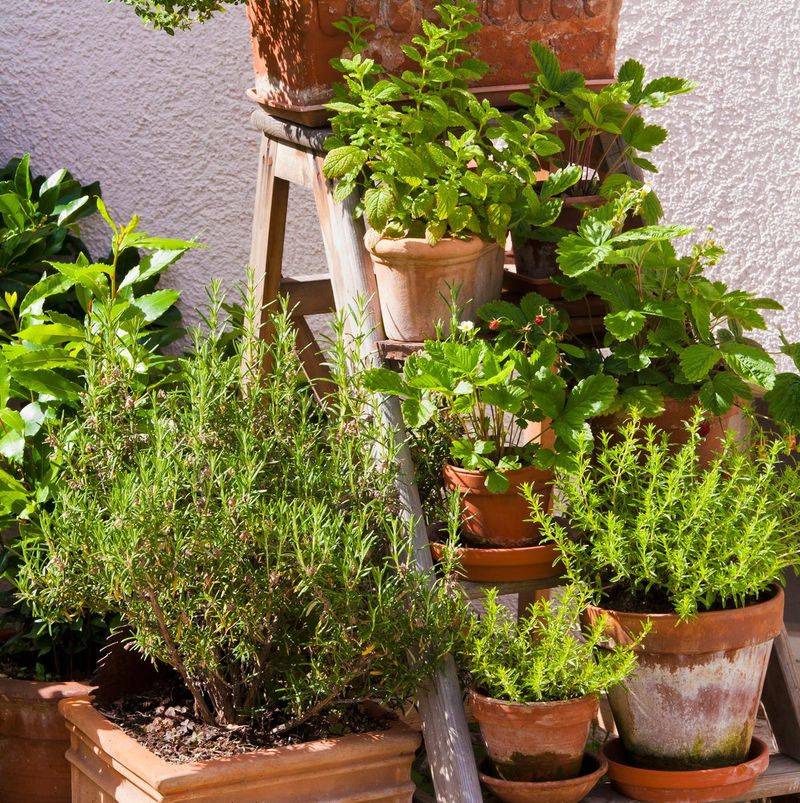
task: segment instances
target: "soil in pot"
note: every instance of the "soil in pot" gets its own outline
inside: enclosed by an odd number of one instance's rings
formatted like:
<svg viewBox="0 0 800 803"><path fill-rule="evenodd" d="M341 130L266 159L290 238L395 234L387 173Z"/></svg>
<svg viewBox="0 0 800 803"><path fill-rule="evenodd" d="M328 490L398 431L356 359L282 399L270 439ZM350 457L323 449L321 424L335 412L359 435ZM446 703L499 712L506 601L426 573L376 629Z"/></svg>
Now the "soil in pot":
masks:
<svg viewBox="0 0 800 803"><path fill-rule="evenodd" d="M573 700L524 704L506 702L485 696L474 690L469 691L469 706L479 725L483 742L500 778L509 781L551 781L575 778L580 773L591 722L597 714L599 705L597 696L589 696Z"/></svg>
<svg viewBox="0 0 800 803"><path fill-rule="evenodd" d="M329 61L342 55L348 37L333 26L341 17L358 15L367 18L374 27L366 32L367 54L397 73L410 66L400 48L419 32L423 18L436 19L433 0L386 4L359 0L309 0L303 4L248 0L255 79L255 98L279 115L310 125L323 125L330 113L321 106L331 98L331 84L341 78ZM529 41L545 41L558 52L563 70L578 69L591 79L606 79L614 75L617 29L621 0L555 0L531 12L526 6L494 4L481 10L480 17L483 27L473 38L472 55L490 63L490 71L479 81L478 95L490 97L495 103L506 105L510 91L527 87L531 64Z"/></svg>
<svg viewBox="0 0 800 803"><path fill-rule="evenodd" d="M575 778L556 781L524 782L503 780L497 776L497 771L490 759L484 760L479 768L480 779L496 798L506 803L529 803L533 801L540 803L578 803L592 790L606 773L608 764L606 757L597 757L587 753L584 757L580 772Z"/></svg>
<svg viewBox="0 0 800 803"><path fill-rule="evenodd" d="M433 247L425 239L411 238L395 239L381 238L375 231L368 231L364 239L373 262L385 336L389 339L408 342L418 342L435 337L437 321L444 322L446 331L450 316L451 288L458 288L458 299L462 320L473 320L479 306L500 297L503 274L503 252L498 244L473 237L466 239L442 239Z"/></svg>
<svg viewBox="0 0 800 803"><path fill-rule="evenodd" d="M700 432L702 439L698 450L702 463L709 463L721 452L728 430L733 430L739 439L746 437L747 428L741 408L734 405L729 411L720 416L707 416ZM676 450L687 443L689 436L686 427L693 417L695 408L699 402L696 395L685 399L664 399L665 410L659 416L642 420L643 426L652 423L659 429L667 433L670 442ZM591 422L594 433L607 432L613 434L624 424L628 417L627 411L620 411L609 415L595 417Z"/></svg>
<svg viewBox="0 0 800 803"><path fill-rule="evenodd" d="M472 547L465 545L457 547L460 562L459 573L464 580L475 582L507 582L541 580L551 580L553 587L559 584L561 575L557 551L553 544L542 544L537 546L508 548ZM437 561L441 559L447 538L447 534L441 523L436 523L428 528L432 557Z"/></svg>
<svg viewBox="0 0 800 803"><path fill-rule="evenodd" d="M448 491L457 490L461 495L462 526L465 542L470 546L502 548L538 545L539 527L529 521L530 513L528 503L521 494L521 485L530 483L539 495L546 510L550 509L553 472L530 467L510 471L505 473L510 483L505 493L492 493L485 486L485 472L463 469L449 464L444 467L444 483Z"/></svg>
<svg viewBox="0 0 800 803"><path fill-rule="evenodd" d="M752 788L757 780L767 769L769 762L769 747L759 739L753 739L751 747L744 761L735 765L721 768L690 771L667 771L642 768L632 762L620 739L613 739L602 748L608 763L608 774L614 787L623 794L636 800L657 803L675 803L681 801L696 803L744 797Z"/></svg>
<svg viewBox="0 0 800 803"><path fill-rule="evenodd" d="M408 803L415 789L410 777L411 765L420 740L419 734L398 721L386 726L381 718L372 717L371 724L358 718L316 723L329 731L329 737L269 748L244 749L244 741L256 738L254 733L205 734L181 711L169 711L169 698L163 698L149 714L141 714L150 724L152 738L172 743L165 749L188 760L165 761L104 716L87 701L65 701L59 706L68 724L71 745L66 757L72 766L73 803L89 803L95 801L159 801L163 803L191 800L207 803L261 803L268 800L302 803L315 799L338 803L355 800ZM185 752L194 743L203 745L195 755L218 755L201 760L191 760Z"/></svg>
<svg viewBox="0 0 800 803"><path fill-rule="evenodd" d="M704 612L683 622L673 613L645 613L590 607L584 616L590 623L605 614L607 635L612 643L630 643L649 620L653 626L638 651L638 668L608 695L617 727L631 762L649 769L687 771L737 765L745 760L749 751L772 643L783 626L784 594L778 586L767 598L744 607Z"/></svg>

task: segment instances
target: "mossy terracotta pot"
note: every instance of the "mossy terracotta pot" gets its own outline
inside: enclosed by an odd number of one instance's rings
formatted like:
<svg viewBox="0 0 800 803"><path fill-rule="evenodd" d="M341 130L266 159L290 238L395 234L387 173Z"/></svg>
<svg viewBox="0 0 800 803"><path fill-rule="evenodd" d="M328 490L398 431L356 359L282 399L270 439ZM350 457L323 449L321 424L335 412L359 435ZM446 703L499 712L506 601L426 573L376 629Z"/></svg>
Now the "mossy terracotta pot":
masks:
<svg viewBox="0 0 800 803"><path fill-rule="evenodd" d="M607 760L609 777L615 789L630 798L648 803L703 803L714 801L745 798L757 780L769 766L769 750L767 745L759 739L753 739L749 754L743 762L730 767L690 771L666 771L643 768L632 763L619 739L614 739L603 746L603 753Z"/></svg>
<svg viewBox="0 0 800 803"><path fill-rule="evenodd" d="M531 514L528 503L521 494L521 485L531 484L541 499L545 511L550 509L553 473L533 467L528 467L507 472L509 487L505 493L493 493L485 487L486 472L465 469L447 464L443 471L445 487L450 491L457 491L461 496L463 538L469 545L499 548L534 546L539 542L539 527L528 520Z"/></svg>
<svg viewBox="0 0 800 803"><path fill-rule="evenodd" d="M399 723L385 731L339 737L205 761L181 764L170 763L153 754L100 714L89 701L63 701L60 708L68 724L70 744L66 757L72 768L72 803L128 803L202 801L206 803L263 803L270 800L286 803L373 801L388 803L409 803L415 787L410 778L411 764L420 739L416 732Z"/></svg>
<svg viewBox="0 0 800 803"><path fill-rule="evenodd" d="M57 707L62 700L84 701L88 706L94 687L77 682L53 683L0 678L0 800L4 803L68 803L71 799L69 766L64 756L69 744L64 718Z"/></svg>
<svg viewBox="0 0 800 803"><path fill-rule="evenodd" d="M330 64L330 59L341 56L348 38L333 25L344 16L362 16L374 26L366 32L368 54L395 73L410 66L401 49L420 31L422 19L438 19L435 0L295 0L286 3L275 0L248 0L255 79L254 98L275 114L311 125L323 125L328 113L321 106L331 98L331 84L341 77ZM608 78L614 74L618 19L622 0L489 0L478 5L482 29L472 39L471 54L489 63L490 70L477 84L479 94L503 105L513 90L528 86L527 74L534 68L528 46L532 40L543 41L557 51L564 69L579 69L590 79Z"/></svg>
<svg viewBox="0 0 800 803"><path fill-rule="evenodd" d="M640 614L589 607L584 615L587 625L606 615L606 634L611 644L629 644L650 620L652 628L638 649L638 665L632 674L607 694L622 742L632 762L643 768L685 771L732 766L744 762L748 755L773 641L783 627L784 593L777 585L766 600L742 608L705 612L683 622L674 614Z"/></svg>
<svg viewBox="0 0 800 803"><path fill-rule="evenodd" d="M432 246L424 239L413 238L393 239L383 238L374 231L367 231L365 242L373 262L385 336L392 340L416 342L435 337L437 321L442 321L447 332L450 316L449 302L452 288L458 288L458 304L464 320L473 320L479 306L500 297L503 274L503 252L497 244L472 237L463 240L446 238Z"/></svg>
<svg viewBox="0 0 800 803"><path fill-rule="evenodd" d="M746 428L741 407L735 406L721 416L706 415L700 434L702 438L698 451L702 463L706 464L712 461L721 451L728 432L733 431L739 439L746 437ZM657 416L643 420L643 426L651 423L668 435L669 442L677 449L688 443L687 425L694 417L694 409L699 403L696 395L686 399L664 399L664 412ZM629 415L624 410L607 416L600 416L592 420L592 428L595 433L605 431L613 434L623 426Z"/></svg>
<svg viewBox="0 0 800 803"><path fill-rule="evenodd" d="M509 781L553 781L576 778L580 774L589 730L599 706L598 697L591 695L573 700L524 704L507 702L486 696L473 689L469 693L470 710L479 724L482 739L499 778Z"/></svg>
<svg viewBox="0 0 800 803"><path fill-rule="evenodd" d="M578 803L592 790L606 773L608 764L604 757L598 757L586 753L580 773L574 778L557 781L541 781L537 782L509 781L496 777L496 771L490 760L484 761L479 769L481 781L497 798L505 803L570 803Z"/></svg>

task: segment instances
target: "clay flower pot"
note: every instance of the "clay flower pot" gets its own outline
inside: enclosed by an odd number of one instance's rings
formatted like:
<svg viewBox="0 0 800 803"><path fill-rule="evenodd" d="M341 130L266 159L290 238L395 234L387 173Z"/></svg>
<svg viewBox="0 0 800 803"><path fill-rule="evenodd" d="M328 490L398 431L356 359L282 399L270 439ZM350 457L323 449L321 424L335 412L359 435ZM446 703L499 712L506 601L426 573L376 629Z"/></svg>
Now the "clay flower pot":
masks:
<svg viewBox="0 0 800 803"><path fill-rule="evenodd" d="M561 575L558 565L559 554L551 543L529 547L507 548L481 548L459 547L457 551L460 559L459 575L464 579L473 582L509 582L552 579L553 587L558 585ZM434 560L440 560L443 552L443 544L432 541L430 545Z"/></svg>
<svg viewBox="0 0 800 803"><path fill-rule="evenodd" d="M419 32L423 18L436 19L435 0L390 0L384 4L371 0L306 0L288 3L270 0L248 0L255 78L254 98L278 115L312 125L322 125L328 114L321 106L331 98L331 84L341 77L330 65L330 59L340 56L347 43L347 37L333 25L344 16L362 16L375 26L365 34L369 41L368 54L392 71L400 71L410 66L400 48ZM621 0L549 0L509 2L491 1L481 5L480 18L484 28L474 36L472 55L489 63L492 69L478 83L480 95L504 104L511 92L528 84L526 75L533 67L528 44L533 40L545 41L558 52L563 69L579 69L590 79L614 76L617 30Z"/></svg>
<svg viewBox="0 0 800 803"><path fill-rule="evenodd" d="M691 421L694 414L694 409L698 404L697 395L684 399L664 399L665 410L659 416L642 420L644 425L651 423L668 434L670 443L677 449L686 444L688 440L687 423ZM728 430L736 431L738 437L744 437L745 426L743 421L741 408L734 405L730 410L721 416L710 416L705 419L705 430L701 433L703 438L699 448L700 461L705 464L710 462L721 452ZM591 422L594 432L615 432L624 424L628 416L624 410L607 415L597 417Z"/></svg>
<svg viewBox="0 0 800 803"><path fill-rule="evenodd" d="M62 702L60 708L68 724L70 743L66 758L72 766L73 803L148 801L202 801L206 803L262 803L266 801L332 801L372 800L397 803L410 801L414 788L410 778L411 763L419 743L419 734L399 723L386 731L339 737L199 762L179 764L167 762L153 754L104 717L87 700Z"/></svg>
<svg viewBox="0 0 800 803"><path fill-rule="evenodd" d="M514 261L519 275L532 279L546 282L559 273L556 250L558 244L538 241L533 239L526 240L512 236ZM553 225L571 231L576 231L586 208L595 208L601 206L605 201L598 195L565 197L562 211Z"/></svg>
<svg viewBox="0 0 800 803"><path fill-rule="evenodd" d="M69 766L64 755L70 744L63 717L59 712L58 705L61 700L76 700L88 703L94 688L77 682L51 683L0 678L0 800L10 803L28 801L39 803L68 803L71 799Z"/></svg>
<svg viewBox="0 0 800 803"><path fill-rule="evenodd" d="M578 803L592 790L606 773L608 764L606 757L597 757L587 753L584 758L580 773L577 777L565 780L532 782L510 781L497 778L491 760L484 761L479 769L480 780L487 786L496 797L505 803L529 803L533 801L540 803Z"/></svg>
<svg viewBox="0 0 800 803"><path fill-rule="evenodd" d="M597 713L599 705L598 698L592 695L573 700L524 704L506 702L485 696L471 689L469 695L470 708L480 727L480 732L488 753L500 778L509 781L550 781L576 778L580 773L590 726Z"/></svg>
<svg viewBox="0 0 800 803"><path fill-rule="evenodd" d="M473 319L478 308L489 301L499 298L502 284L502 251L497 244L472 237L463 240L445 238L432 247L425 239L412 238L394 239L382 238L372 230L365 235L365 243L371 255L375 273L384 329L387 339L416 342L432 338L436 335L435 324L440 320L447 325L450 318L450 287L459 287L458 302L464 321Z"/></svg>
<svg viewBox="0 0 800 803"><path fill-rule="evenodd" d="M675 614L641 614L588 608L584 617L592 623L605 613L607 633L612 643L629 643L649 619L653 626L639 650L637 670L607 694L617 727L628 755L638 766L660 770L691 770L740 765L748 755L772 644L783 625L784 593L777 585L770 599L743 608L706 612L682 622Z"/></svg>
<svg viewBox="0 0 800 803"><path fill-rule="evenodd" d="M550 508L553 472L531 467L506 472L510 487L503 493L493 493L485 487L486 472L468 470L448 464L443 468L444 484L448 491L457 490L461 495L463 537L470 545L500 548L538 545L539 527L527 520L531 517L529 507L520 490L523 484L532 484L541 497L545 510Z"/></svg>
<svg viewBox="0 0 800 803"><path fill-rule="evenodd" d="M751 790L759 776L765 772L769 763L769 747L760 739L753 739L751 748L745 761L734 766L712 769L689 771L666 771L643 768L631 763L620 740L615 738L602 747L608 763L608 774L614 787L623 794L636 800L654 803L671 803L675 801L691 801L695 803L742 798Z"/></svg>

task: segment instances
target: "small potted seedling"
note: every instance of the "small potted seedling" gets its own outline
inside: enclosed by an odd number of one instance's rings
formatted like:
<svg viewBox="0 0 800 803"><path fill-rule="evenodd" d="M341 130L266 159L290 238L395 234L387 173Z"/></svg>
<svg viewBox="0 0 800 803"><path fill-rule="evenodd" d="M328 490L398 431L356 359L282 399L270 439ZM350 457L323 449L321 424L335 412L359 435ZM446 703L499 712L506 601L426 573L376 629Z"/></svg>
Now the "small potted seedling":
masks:
<svg viewBox="0 0 800 803"><path fill-rule="evenodd" d="M559 600L540 599L518 619L498 601L496 588L484 594L482 617L474 616L464 646L464 665L470 677L469 707L478 722L489 760L483 765L482 781L503 800L535 799L546 792L551 800L579 801L605 773L605 762L585 753L590 726L598 711L598 696L620 683L635 668L636 660L633 645L622 645L610 650L599 649L605 635L605 621L599 618L581 638L577 632L579 617L586 604L586 594L576 586L568 586Z"/></svg>

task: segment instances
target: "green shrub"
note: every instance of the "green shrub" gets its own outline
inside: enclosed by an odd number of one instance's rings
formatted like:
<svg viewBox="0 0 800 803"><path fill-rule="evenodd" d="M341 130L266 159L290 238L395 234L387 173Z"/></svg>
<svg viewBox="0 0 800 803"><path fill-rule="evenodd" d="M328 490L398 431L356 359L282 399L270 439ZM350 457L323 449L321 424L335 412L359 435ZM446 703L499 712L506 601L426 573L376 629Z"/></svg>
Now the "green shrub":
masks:
<svg viewBox="0 0 800 803"><path fill-rule="evenodd" d="M256 720L283 731L344 700L374 699L392 705L407 701L448 651L464 605L446 584L411 570L412 536L397 514L391 440L376 418L362 415L363 390L345 377L345 366L354 356L340 340L335 349L337 391L322 410L312 398L296 352L287 312L274 315L275 339L269 347L238 334L233 353L215 301L211 307L208 336L196 334L194 353L180 361L180 375L157 391L133 387L124 368L109 372L103 351L89 358L87 390L77 423L53 431L61 486L53 511L42 516L40 531L30 528L23 543L22 595L46 621L68 620L85 609L119 614L139 652L174 667L181 675L203 720L229 724ZM246 375L243 356L251 366L268 357L273 371L260 376ZM375 441L387 442L389 461L378 464L371 458Z"/></svg>
<svg viewBox="0 0 800 803"><path fill-rule="evenodd" d="M699 417L691 424L689 442L676 452L663 434L634 416L612 441L606 433L593 454L586 444L578 456L576 470L558 472L556 482L562 496L570 531L540 509L535 493L528 494L533 520L541 524L544 538L557 544L570 579L590 586L597 601L621 595L644 612L676 611L683 619L712 608L745 605L782 578L783 570L797 564L800 545L800 468L782 465L781 453L785 448L783 441L762 445L757 453L741 448L729 439L721 455L706 466L700 459Z"/></svg>
<svg viewBox="0 0 800 803"><path fill-rule="evenodd" d="M517 703L530 703L567 700L604 692L621 682L636 666L634 645L603 650L605 622L601 619L585 631L582 638L577 635L579 618L587 603L586 595L576 586L568 586L559 600L539 599L519 622L497 599L497 589L486 591L484 598L484 616L473 617L463 649L466 667L476 690L494 698Z"/></svg>
<svg viewBox="0 0 800 803"><path fill-rule="evenodd" d="M141 20L156 29L162 30L171 35L177 30L183 30L191 28L194 23L202 23L210 19L214 14L224 12L227 6L243 4L246 0L120 0L126 5L130 6Z"/></svg>

